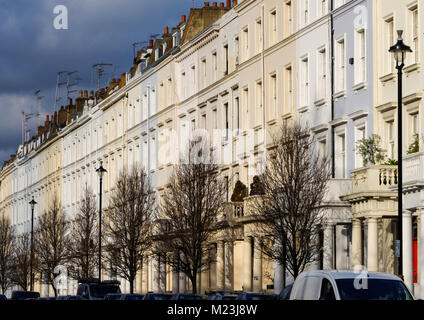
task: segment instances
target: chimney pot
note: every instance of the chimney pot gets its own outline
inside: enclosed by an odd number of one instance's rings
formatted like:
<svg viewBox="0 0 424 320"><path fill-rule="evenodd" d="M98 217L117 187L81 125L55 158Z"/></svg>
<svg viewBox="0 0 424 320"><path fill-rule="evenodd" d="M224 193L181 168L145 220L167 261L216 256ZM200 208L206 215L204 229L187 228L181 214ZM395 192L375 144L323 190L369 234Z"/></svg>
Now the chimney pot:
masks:
<svg viewBox="0 0 424 320"><path fill-rule="evenodd" d="M86 90L84 90L84 97L87 98L88 98L88 91Z"/></svg>
<svg viewBox="0 0 424 320"><path fill-rule="evenodd" d="M79 93L79 97L82 98L82 90L80 90Z"/></svg>
<svg viewBox="0 0 424 320"><path fill-rule="evenodd" d="M49 115L46 115L46 122L50 121L49 120Z"/></svg>
<svg viewBox="0 0 424 320"><path fill-rule="evenodd" d="M92 89L90 92L90 97L91 99L94 95L94 91Z"/></svg>
<svg viewBox="0 0 424 320"><path fill-rule="evenodd" d="M169 30L169 28L167 27L165 27L164 32L164 34L168 34Z"/></svg>
<svg viewBox="0 0 424 320"><path fill-rule="evenodd" d="M153 39L150 39L149 42L149 46L150 48L153 47Z"/></svg>
<svg viewBox="0 0 424 320"><path fill-rule="evenodd" d="M238 2L237 0L233 0L233 7L237 6Z"/></svg>
<svg viewBox="0 0 424 320"><path fill-rule="evenodd" d="M186 20L186 15L182 15L181 20L183 22L187 21ZM206 2L205 3L206 5Z"/></svg>
<svg viewBox="0 0 424 320"><path fill-rule="evenodd" d="M213 7L217 7L217 2L213 2L212 5Z"/></svg>
<svg viewBox="0 0 424 320"><path fill-rule="evenodd" d="M69 99L68 102L69 100L69 105L72 105L72 98L67 98Z"/></svg>
<svg viewBox="0 0 424 320"><path fill-rule="evenodd" d="M220 8L224 7L224 3L222 2L220 2L219 7L222 7Z"/></svg>
<svg viewBox="0 0 424 320"><path fill-rule="evenodd" d="M231 0L227 0L227 8L231 8Z"/></svg>
<svg viewBox="0 0 424 320"><path fill-rule="evenodd" d="M204 5L205 7L209 7L210 3L211 2L204 2Z"/></svg>

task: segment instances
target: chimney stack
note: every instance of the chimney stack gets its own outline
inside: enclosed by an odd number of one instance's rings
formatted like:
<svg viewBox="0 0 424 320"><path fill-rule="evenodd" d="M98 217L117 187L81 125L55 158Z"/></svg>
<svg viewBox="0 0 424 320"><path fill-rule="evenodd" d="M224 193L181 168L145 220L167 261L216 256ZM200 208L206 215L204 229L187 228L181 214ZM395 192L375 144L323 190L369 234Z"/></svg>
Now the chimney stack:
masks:
<svg viewBox="0 0 424 320"><path fill-rule="evenodd" d="M217 2L213 2L212 5L213 7L217 7Z"/></svg>
<svg viewBox="0 0 424 320"><path fill-rule="evenodd" d="M227 8L231 8L231 0L227 0Z"/></svg>
<svg viewBox="0 0 424 320"><path fill-rule="evenodd" d="M204 5L205 7L209 7L210 3L211 2L204 2Z"/></svg>
<svg viewBox="0 0 424 320"><path fill-rule="evenodd" d="M224 3L222 2L220 2L219 7L222 8L224 7Z"/></svg>

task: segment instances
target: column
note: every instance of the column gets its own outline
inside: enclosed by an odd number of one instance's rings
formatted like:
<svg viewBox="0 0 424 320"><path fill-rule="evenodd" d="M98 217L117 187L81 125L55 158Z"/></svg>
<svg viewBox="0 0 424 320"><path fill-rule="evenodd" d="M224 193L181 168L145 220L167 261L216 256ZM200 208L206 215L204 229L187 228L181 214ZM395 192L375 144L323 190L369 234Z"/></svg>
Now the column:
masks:
<svg viewBox="0 0 424 320"><path fill-rule="evenodd" d="M402 233L403 237L402 241L403 257L402 256L403 269L404 283L412 293L413 291L413 261L412 230L412 212L408 210L403 210L402 229Z"/></svg>
<svg viewBox="0 0 424 320"><path fill-rule="evenodd" d="M424 297L424 208L417 208L418 212L419 210L419 215L420 219L418 227L419 236L418 243L419 247L418 248L418 279L420 290L420 296L417 298L423 299Z"/></svg>
<svg viewBox="0 0 424 320"><path fill-rule="evenodd" d="M224 283L225 289L228 292L233 291L233 286L234 280L233 282L234 268L234 254L233 250L234 250L232 241L227 241L224 246L225 252L224 262L225 268L224 274L225 279Z"/></svg>
<svg viewBox="0 0 424 320"><path fill-rule="evenodd" d="M284 270L284 265L277 261L274 261L274 293L276 294L280 294L280 293L284 288L284 284L288 282L284 280L285 275ZM281 252L282 254L282 249L283 249L280 241L275 241L274 244L274 249L276 253L277 257Z"/></svg>
<svg viewBox="0 0 424 320"><path fill-rule="evenodd" d="M243 270L243 290L246 291L251 291L252 289L252 252L251 237L245 237L245 239L243 243L243 263L244 261Z"/></svg>
<svg viewBox="0 0 424 320"><path fill-rule="evenodd" d="M206 290L207 292L209 288L209 265L208 260L209 262L209 257L207 256L204 257L205 261L204 264L207 264L202 267L202 270L200 274L201 278L200 287L200 293L201 295L205 294Z"/></svg>
<svg viewBox="0 0 424 320"><path fill-rule="evenodd" d="M259 239L254 239L254 246L253 267L253 291L256 292L262 292L262 252L260 243Z"/></svg>
<svg viewBox="0 0 424 320"><path fill-rule="evenodd" d="M184 272L180 271L179 274L179 293L186 293L186 276ZM184 257L183 256L181 253L180 257L180 261L182 261Z"/></svg>
<svg viewBox="0 0 424 320"><path fill-rule="evenodd" d="M167 274L166 269L166 262L165 258L158 258L159 262L159 273L158 271L159 277L159 292L164 293L166 292L166 278Z"/></svg>
<svg viewBox="0 0 424 320"><path fill-rule="evenodd" d="M216 273L217 271L216 279L217 283L216 288L217 291L223 291L225 283L224 282L225 278L224 271L224 260L225 262L224 253L225 255L224 248L224 242L222 241L218 241L217 244L217 258Z"/></svg>
<svg viewBox="0 0 424 320"><path fill-rule="evenodd" d="M333 258L333 243L334 235L333 231L334 229L334 225L332 224L327 224L325 227L324 231L323 248L323 269L327 270L331 270L334 269Z"/></svg>
<svg viewBox="0 0 424 320"><path fill-rule="evenodd" d="M362 235L361 220L359 219L352 219L352 266L353 270L362 270L362 264L363 266L362 257Z"/></svg>
<svg viewBox="0 0 424 320"><path fill-rule="evenodd" d="M142 292L142 269L141 269L137 271L136 279L135 292L141 294Z"/></svg>
<svg viewBox="0 0 424 320"><path fill-rule="evenodd" d="M152 270L151 270L153 278L152 281L152 291L156 293L160 292L159 291L159 271L160 273L159 266L159 258L157 255L153 255L151 258L152 262Z"/></svg>
<svg viewBox="0 0 424 320"><path fill-rule="evenodd" d="M141 277L141 292L143 293L147 293L148 291L148 257L144 255L143 259Z"/></svg>
<svg viewBox="0 0 424 320"><path fill-rule="evenodd" d="M373 217L369 217L367 220L368 226L368 238L367 245L368 243L367 258L367 270L371 272L377 272L378 270L378 228L377 219Z"/></svg>
<svg viewBox="0 0 424 320"><path fill-rule="evenodd" d="M178 265L176 265L177 257L176 255L174 258L174 264L172 267L172 293L174 293L174 294L179 292L179 276Z"/></svg>

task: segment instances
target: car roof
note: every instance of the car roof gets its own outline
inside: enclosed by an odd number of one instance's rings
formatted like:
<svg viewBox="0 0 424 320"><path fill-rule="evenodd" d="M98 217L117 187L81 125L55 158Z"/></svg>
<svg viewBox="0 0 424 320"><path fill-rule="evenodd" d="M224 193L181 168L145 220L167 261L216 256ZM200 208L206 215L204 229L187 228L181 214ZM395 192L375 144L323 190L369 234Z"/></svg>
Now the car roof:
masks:
<svg viewBox="0 0 424 320"><path fill-rule="evenodd" d="M339 279L350 279L358 277L362 272L347 270L349 271L335 270L314 270L312 271L302 272L301 276L309 275L310 276L314 275L321 276L325 275L336 280ZM394 274L379 272L364 272L365 276L366 274L369 279L377 279L396 280L400 280L400 278Z"/></svg>

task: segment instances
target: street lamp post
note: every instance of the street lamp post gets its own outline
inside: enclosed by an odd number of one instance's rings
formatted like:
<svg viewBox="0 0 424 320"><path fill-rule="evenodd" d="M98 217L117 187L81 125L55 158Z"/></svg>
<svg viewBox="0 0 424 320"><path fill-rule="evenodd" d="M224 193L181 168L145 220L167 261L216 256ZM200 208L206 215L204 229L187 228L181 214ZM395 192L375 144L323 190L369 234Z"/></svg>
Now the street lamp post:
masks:
<svg viewBox="0 0 424 320"><path fill-rule="evenodd" d="M34 208L37 203L34 199L34 197L32 197L32 199L29 203L31 207L31 234L30 253L30 291L33 291L33 247L33 235L34 215Z"/></svg>
<svg viewBox="0 0 424 320"><path fill-rule="evenodd" d="M99 185L100 189L99 194L99 252L98 263L99 279L99 283L101 283L101 274L102 270L101 261L101 235L102 231L101 227L102 219L101 221L102 215L102 186L103 176L106 171L107 173L107 170L103 168L102 163L102 161L100 161L100 167L95 171L98 173L99 179Z"/></svg>
<svg viewBox="0 0 424 320"><path fill-rule="evenodd" d="M396 245L399 253L398 262L398 274L402 276L403 275L402 256L403 258L402 237L402 200L403 202L402 184L403 180L402 179L402 70L405 64L405 57L407 52L412 52L411 48L404 44L402 37L403 30L397 30L398 38L396 44L389 48L389 52L393 53L396 64L396 68L398 72L398 117L397 121L398 131L398 213L397 238Z"/></svg>

